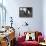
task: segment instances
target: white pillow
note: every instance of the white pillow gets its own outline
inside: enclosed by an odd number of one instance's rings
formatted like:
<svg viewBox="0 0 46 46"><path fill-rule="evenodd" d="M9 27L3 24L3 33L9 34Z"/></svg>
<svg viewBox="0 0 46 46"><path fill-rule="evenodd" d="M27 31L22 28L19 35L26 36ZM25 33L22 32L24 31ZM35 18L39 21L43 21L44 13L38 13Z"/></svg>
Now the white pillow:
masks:
<svg viewBox="0 0 46 46"><path fill-rule="evenodd" d="M32 40L35 40L35 33L31 33Z"/></svg>
<svg viewBox="0 0 46 46"><path fill-rule="evenodd" d="M29 40L29 33L26 34L26 39L24 40Z"/></svg>

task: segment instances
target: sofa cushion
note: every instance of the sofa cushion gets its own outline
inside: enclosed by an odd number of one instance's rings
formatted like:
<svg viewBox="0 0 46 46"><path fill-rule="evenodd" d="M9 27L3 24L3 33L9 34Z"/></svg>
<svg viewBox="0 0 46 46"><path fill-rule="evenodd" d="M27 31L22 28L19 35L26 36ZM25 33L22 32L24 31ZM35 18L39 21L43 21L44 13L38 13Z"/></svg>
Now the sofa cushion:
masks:
<svg viewBox="0 0 46 46"><path fill-rule="evenodd" d="M25 40L29 40L29 33L27 33L26 36Z"/></svg>
<svg viewBox="0 0 46 46"><path fill-rule="evenodd" d="M30 35L31 38L32 36L32 40L35 40L35 33L33 31Z"/></svg>
<svg viewBox="0 0 46 46"><path fill-rule="evenodd" d="M42 37L42 33L37 31L35 33L35 40L38 41L38 36L41 35Z"/></svg>
<svg viewBox="0 0 46 46"><path fill-rule="evenodd" d="M23 42L22 42L18 45L25 46L38 46L38 42L36 41L25 41Z"/></svg>
<svg viewBox="0 0 46 46"><path fill-rule="evenodd" d="M25 36L19 36L18 38L18 42L22 42L25 41Z"/></svg>
<svg viewBox="0 0 46 46"><path fill-rule="evenodd" d="M35 32L24 32L25 37L26 35L26 40L29 40L31 36L32 41L33 40L35 40Z"/></svg>

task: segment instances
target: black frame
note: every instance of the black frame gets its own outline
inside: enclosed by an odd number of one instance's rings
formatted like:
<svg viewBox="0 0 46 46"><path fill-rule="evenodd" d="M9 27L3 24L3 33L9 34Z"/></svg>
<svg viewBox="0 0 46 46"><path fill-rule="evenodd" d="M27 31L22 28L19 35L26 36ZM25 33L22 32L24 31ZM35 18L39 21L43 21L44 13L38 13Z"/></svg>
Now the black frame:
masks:
<svg viewBox="0 0 46 46"><path fill-rule="evenodd" d="M20 7L19 10L19 17L32 17L32 7ZM24 9L25 9L25 10L24 11Z"/></svg>

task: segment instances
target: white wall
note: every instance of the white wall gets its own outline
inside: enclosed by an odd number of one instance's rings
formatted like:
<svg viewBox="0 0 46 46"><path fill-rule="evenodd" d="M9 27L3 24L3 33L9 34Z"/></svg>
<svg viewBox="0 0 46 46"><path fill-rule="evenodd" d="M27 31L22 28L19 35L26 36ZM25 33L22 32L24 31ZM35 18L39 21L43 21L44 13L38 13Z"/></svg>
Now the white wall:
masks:
<svg viewBox="0 0 46 46"><path fill-rule="evenodd" d="M43 0L43 25L44 29L43 27L44 35L46 38L46 0Z"/></svg>
<svg viewBox="0 0 46 46"><path fill-rule="evenodd" d="M10 24L9 20L10 22L10 16L12 16L14 20L13 27L15 28L16 36L17 36L20 31L21 35L23 32L28 31L41 31L42 33L43 29L42 26L43 28L42 23L42 16L43 18L42 13L42 0L19 0L21 1L17 0L4 0L4 6L6 7L7 11L7 25L11 25ZM20 18L19 15L19 7L32 7L33 9L33 17L31 18ZM25 21L26 21L30 24L27 26L25 26ZM17 28L20 27L20 29ZM22 27L22 25L23 25L23 26Z"/></svg>

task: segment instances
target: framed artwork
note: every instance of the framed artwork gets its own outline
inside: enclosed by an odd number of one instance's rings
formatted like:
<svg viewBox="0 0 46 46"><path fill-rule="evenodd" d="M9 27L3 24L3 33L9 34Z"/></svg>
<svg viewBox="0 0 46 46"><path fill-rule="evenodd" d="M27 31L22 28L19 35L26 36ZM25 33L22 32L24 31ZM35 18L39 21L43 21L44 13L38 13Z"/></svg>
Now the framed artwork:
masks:
<svg viewBox="0 0 46 46"><path fill-rule="evenodd" d="M19 17L32 17L32 7L20 7L19 10Z"/></svg>

